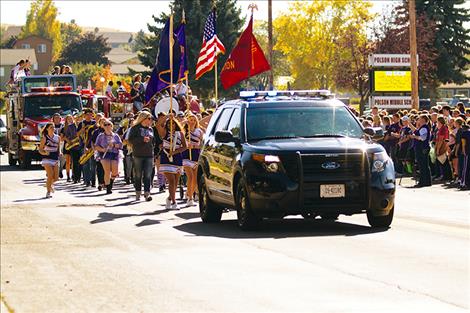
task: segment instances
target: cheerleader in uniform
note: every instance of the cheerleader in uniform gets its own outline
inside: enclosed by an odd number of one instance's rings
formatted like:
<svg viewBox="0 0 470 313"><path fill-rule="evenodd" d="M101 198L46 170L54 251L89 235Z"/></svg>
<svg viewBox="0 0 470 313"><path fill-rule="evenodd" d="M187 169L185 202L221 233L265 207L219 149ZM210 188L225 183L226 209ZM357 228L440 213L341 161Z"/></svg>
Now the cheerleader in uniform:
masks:
<svg viewBox="0 0 470 313"><path fill-rule="evenodd" d="M55 128L53 123L47 123L42 132L41 140L40 144L39 149L40 154L43 155L42 164L46 171L47 176L47 180L46 185L47 189L46 198L51 198L51 195L54 191L53 184L58 180L59 176L59 167L60 145L61 141L59 136L55 132Z"/></svg>
<svg viewBox="0 0 470 313"><path fill-rule="evenodd" d="M202 140L204 133L199 126L199 122L197 118L194 114L190 113L187 118L187 122L186 131L189 143L188 144L188 149L183 152L183 167L188 179L187 182L187 200L188 198L187 206L194 206L194 201L193 197L197 189L197 170L198 162Z"/></svg>
<svg viewBox="0 0 470 313"><path fill-rule="evenodd" d="M165 124L163 129L158 130L163 136L162 151L160 155L160 166L159 170L165 175L166 180L168 183L169 197L166 201L166 208L174 210L177 209L176 199L175 196L178 182L182 171L183 159L182 154L187 148L186 141L183 130L179 123L174 119L173 114L171 114ZM171 134L170 125L172 123L173 132Z"/></svg>

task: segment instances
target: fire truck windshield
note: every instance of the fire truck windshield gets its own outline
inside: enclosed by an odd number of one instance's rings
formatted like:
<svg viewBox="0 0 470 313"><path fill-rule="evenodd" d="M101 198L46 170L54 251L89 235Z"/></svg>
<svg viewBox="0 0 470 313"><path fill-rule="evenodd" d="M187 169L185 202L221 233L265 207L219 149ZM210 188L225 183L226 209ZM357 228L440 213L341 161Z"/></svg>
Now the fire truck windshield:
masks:
<svg viewBox="0 0 470 313"><path fill-rule="evenodd" d="M25 98L24 115L26 117L37 117L50 118L54 113L58 113L64 116L68 114L73 114L76 112L80 112L82 107L80 101L80 97L76 95L52 95L46 96L43 95L39 96L31 96Z"/></svg>

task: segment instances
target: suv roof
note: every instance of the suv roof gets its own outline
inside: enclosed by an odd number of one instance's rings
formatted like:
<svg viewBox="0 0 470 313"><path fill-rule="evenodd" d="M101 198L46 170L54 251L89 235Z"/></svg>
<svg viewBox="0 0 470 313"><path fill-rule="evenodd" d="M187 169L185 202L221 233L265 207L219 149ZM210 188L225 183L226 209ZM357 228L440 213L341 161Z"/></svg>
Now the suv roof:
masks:
<svg viewBox="0 0 470 313"><path fill-rule="evenodd" d="M323 106L327 105L334 106L346 106L343 102L337 99L327 90L298 90L296 91L244 91L240 92L240 99L228 101L223 104L228 105L242 105L246 104L246 107L269 107L284 106L295 101L296 106L307 106L318 105Z"/></svg>

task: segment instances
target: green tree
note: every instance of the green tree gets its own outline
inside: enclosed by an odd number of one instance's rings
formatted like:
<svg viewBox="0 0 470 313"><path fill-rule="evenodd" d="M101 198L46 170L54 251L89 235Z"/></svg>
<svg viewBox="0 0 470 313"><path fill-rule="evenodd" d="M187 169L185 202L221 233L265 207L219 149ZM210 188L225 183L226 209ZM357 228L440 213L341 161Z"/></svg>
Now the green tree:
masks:
<svg viewBox="0 0 470 313"><path fill-rule="evenodd" d="M70 43L77 39L81 36L83 32L82 28L75 23L75 20L71 19L70 23L62 23L60 24L61 28L61 37L63 42L66 43Z"/></svg>
<svg viewBox="0 0 470 313"><path fill-rule="evenodd" d="M433 22L430 26L434 29L435 38L433 42L434 47L437 49L438 55L436 59L436 75L439 81L443 83L453 82L459 84L463 84L469 78L465 76L464 70L470 62L465 56L470 53L470 30L463 25L470 20L470 11L461 5L465 4L465 0L448 0L442 1L416 0L416 9L418 14L424 14Z"/></svg>
<svg viewBox="0 0 470 313"><path fill-rule="evenodd" d="M68 63L71 67L73 72L77 77L77 85L84 87L82 88L87 88L88 82L89 81L91 81L94 76L98 73L102 72L103 70L103 66L101 65L87 63L89 64L77 63Z"/></svg>
<svg viewBox="0 0 470 313"><path fill-rule="evenodd" d="M28 12L26 22L19 37L24 38L31 35L35 35L53 40L53 59L56 59L60 55L62 48L62 43L60 22L57 20L58 10L53 1L51 0L36 0L31 3L30 9Z"/></svg>
<svg viewBox="0 0 470 313"><path fill-rule="evenodd" d="M132 40L130 43L130 47L132 51L133 52L137 52L145 48L146 48L147 40L148 35L142 30L141 30L134 36L136 37L133 36Z"/></svg>
<svg viewBox="0 0 470 313"><path fill-rule="evenodd" d="M178 26L182 18L182 13L184 8L187 25L186 32L187 47L188 51L189 83L193 93L198 95L201 98L206 98L213 95L214 87L214 72L207 73L198 80L195 80L195 70L197 61L202 44L203 31L206 19L213 5L217 8L224 8L221 10L217 10L217 36L224 45L226 49L226 55L219 55L218 60L218 72L219 74L230 52L233 48L237 40L244 22L240 17L241 11L237 5L236 0L197 0L191 1L175 0L169 5L174 13L174 18L175 28ZM159 36L164 24L169 17L167 14L163 13L158 17L153 17L155 25L148 24L148 29L151 34L145 39L144 43L145 47L139 51L139 58L142 63L150 68L154 67L156 58L158 51ZM222 89L219 81L219 92L222 97L229 94Z"/></svg>
<svg viewBox="0 0 470 313"><path fill-rule="evenodd" d="M82 63L86 64L87 63L104 65L110 63L105 55L112 49L107 43L107 39L102 36L103 35L96 36L96 33L88 32L78 38L65 47L63 52L59 61L60 64L66 64L75 62Z"/></svg>

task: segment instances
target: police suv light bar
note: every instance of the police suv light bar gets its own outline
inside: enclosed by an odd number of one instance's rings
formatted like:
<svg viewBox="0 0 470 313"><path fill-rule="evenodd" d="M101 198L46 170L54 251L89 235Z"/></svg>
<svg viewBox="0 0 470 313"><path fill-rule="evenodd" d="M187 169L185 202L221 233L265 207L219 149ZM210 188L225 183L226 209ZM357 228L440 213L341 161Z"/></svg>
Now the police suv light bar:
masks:
<svg viewBox="0 0 470 313"><path fill-rule="evenodd" d="M266 97L278 97L282 96L293 97L314 97L329 98L333 96L329 90L295 90L279 91L274 90L274 91L240 91L240 97L245 99L249 98Z"/></svg>

